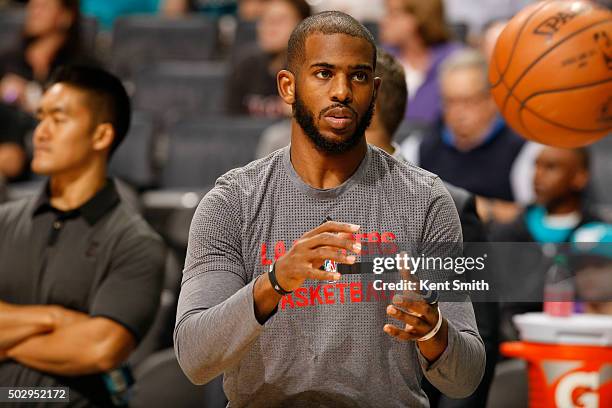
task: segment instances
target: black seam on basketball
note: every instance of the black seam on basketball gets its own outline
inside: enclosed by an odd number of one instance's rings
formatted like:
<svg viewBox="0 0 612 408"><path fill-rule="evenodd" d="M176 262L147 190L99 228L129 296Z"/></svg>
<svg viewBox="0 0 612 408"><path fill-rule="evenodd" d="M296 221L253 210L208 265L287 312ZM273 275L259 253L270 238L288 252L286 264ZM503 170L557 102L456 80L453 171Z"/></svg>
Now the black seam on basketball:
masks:
<svg viewBox="0 0 612 408"><path fill-rule="evenodd" d="M585 84L575 85L570 87L562 88L555 88L557 89L539 91L535 93L530 95L521 102L521 106L525 105L529 100L538 96L545 94L556 93L575 90L583 88L587 88L595 86L604 84L608 82L612 82L612 78L607 79Z"/></svg>
<svg viewBox="0 0 612 408"><path fill-rule="evenodd" d="M550 3L546 2L542 2L526 19L520 28L518 33L513 44L509 58L505 68L503 72L500 68L498 62L497 57L494 58L495 65L500 76L500 77L497 83L491 85L491 88L494 88L502 82L506 73L510 66L517 46L520 38L525 28L533 16L545 6Z"/></svg>
<svg viewBox="0 0 612 408"><path fill-rule="evenodd" d="M524 124L522 120L522 111L525 110L531 113L543 121L550 124L569 131L583 133L595 133L599 132L612 130L612 126L600 129L587 130L569 127L565 125L561 124L549 119L542 116L531 108L521 103L519 110L519 117L521 121L521 124L530 134L533 138L533 136L529 130ZM520 102L519 98L513 97L518 101Z"/></svg>
<svg viewBox="0 0 612 408"><path fill-rule="evenodd" d="M504 111L507 103L514 90L519 84L528 72L539 62L558 47L567 41L581 33L603 23L607 23L612 21L610 18L606 18L606 19L596 22L582 28L581 29L570 34L548 49L531 63L523 72L509 90L510 92L506 97L503 104L502 112Z"/></svg>

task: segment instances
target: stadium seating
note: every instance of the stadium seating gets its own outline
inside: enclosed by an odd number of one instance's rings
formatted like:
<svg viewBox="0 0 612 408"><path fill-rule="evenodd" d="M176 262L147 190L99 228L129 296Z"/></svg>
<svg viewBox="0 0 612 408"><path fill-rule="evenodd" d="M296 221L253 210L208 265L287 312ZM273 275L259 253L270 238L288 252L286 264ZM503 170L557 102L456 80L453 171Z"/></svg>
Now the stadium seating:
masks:
<svg viewBox="0 0 612 408"><path fill-rule="evenodd" d="M168 407L181 408L189 408L193 407L204 408L224 408L227 402L222 387L222 377L218 377L204 386L197 386L191 383L182 372L175 356L174 350L170 348L153 354L137 367L134 374L136 383L133 390L133 396L129 403L131 408L164 408Z"/></svg>
<svg viewBox="0 0 612 408"><path fill-rule="evenodd" d="M156 126L152 115L146 112L134 112L130 129L128 134L118 149L113 155L110 167L110 173L128 182L139 189L152 186L155 182L156 178L154 169L153 156Z"/></svg>
<svg viewBox="0 0 612 408"><path fill-rule="evenodd" d="M204 116L221 113L223 108L225 84L225 65L221 63L203 62L198 63L173 61L161 63L151 66L137 74L134 79L134 86L133 104L136 109L152 112L163 121L164 126L172 124L186 117Z"/></svg>
<svg viewBox="0 0 612 408"><path fill-rule="evenodd" d="M527 407L528 403L528 389L526 363L521 360L506 360L497 364L493 381L491 386L487 403L487 408L506 408Z"/></svg>
<svg viewBox="0 0 612 408"><path fill-rule="evenodd" d="M170 60L202 61L211 59L215 53L217 42L217 28L215 22L204 17L200 16L177 19L173 19L154 16L137 15L118 18L113 27L113 34L111 54L112 65L116 73L125 78L159 61Z"/></svg>
<svg viewBox="0 0 612 408"><path fill-rule="evenodd" d="M273 122L268 119L260 119L229 117L212 117L207 119L188 121L180 123L168 130L169 136L169 143L167 161L162 172L161 187L166 188L201 188L212 185L219 176L231 169L246 164L254 159L254 154L261 132Z"/></svg>

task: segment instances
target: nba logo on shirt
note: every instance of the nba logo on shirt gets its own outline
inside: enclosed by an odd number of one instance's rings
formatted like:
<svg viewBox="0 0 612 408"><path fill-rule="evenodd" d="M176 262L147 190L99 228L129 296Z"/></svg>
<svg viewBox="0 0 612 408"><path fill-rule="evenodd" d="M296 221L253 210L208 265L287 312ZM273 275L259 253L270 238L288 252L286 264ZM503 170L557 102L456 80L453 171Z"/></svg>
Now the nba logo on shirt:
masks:
<svg viewBox="0 0 612 408"><path fill-rule="evenodd" d="M335 262L331 260L325 260L323 267L326 272L337 272L337 266Z"/></svg>

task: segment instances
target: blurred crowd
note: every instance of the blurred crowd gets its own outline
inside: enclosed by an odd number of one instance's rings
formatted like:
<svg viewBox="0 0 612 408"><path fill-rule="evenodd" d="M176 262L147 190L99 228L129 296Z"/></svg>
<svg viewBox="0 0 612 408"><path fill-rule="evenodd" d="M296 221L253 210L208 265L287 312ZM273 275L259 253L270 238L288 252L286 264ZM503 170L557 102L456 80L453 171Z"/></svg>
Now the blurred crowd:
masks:
<svg viewBox="0 0 612 408"><path fill-rule="evenodd" d="M110 162L108 174L115 178L119 195L161 235L170 251L160 268L164 270L160 311L142 324L153 328L130 359L140 364L151 354L170 347L182 263L185 253L190 218L200 197L222 172L266 155L290 143L291 107L284 104L277 92L276 73L285 66L288 36L299 22L319 10L338 9L355 16L371 30L379 43L383 84L377 103L377 114L367 134L368 141L401 160L409 161L439 175L445 182L468 191L484 230L478 239L496 242L526 242L549 243L575 242L586 228L612 222L612 197L607 181L611 176L612 138L608 137L590 147L570 150L544 146L525 141L505 124L488 89L488 65L494 53L494 44L508 20L532 0L161 0L46 0L0 1L0 203L34 195L45 181L32 164L34 145L44 138L43 122L51 114L40 107L49 106L46 84L59 67L72 64L109 70L121 79L132 100L132 127ZM488 333L484 340L494 351L500 340L517 336L498 323L516 313L543 309L541 304L500 306L501 316L475 311L479 326ZM610 314L609 305L592 304L589 311ZM484 406L487 389L481 399L465 406ZM497 352L486 349L495 362Z"/></svg>

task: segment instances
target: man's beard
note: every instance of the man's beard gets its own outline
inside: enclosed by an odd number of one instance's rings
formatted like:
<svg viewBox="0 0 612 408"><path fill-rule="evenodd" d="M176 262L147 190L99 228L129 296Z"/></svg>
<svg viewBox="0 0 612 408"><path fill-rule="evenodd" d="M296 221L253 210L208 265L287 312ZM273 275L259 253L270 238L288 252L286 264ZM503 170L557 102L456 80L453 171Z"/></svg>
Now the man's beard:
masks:
<svg viewBox="0 0 612 408"><path fill-rule="evenodd" d="M374 113L375 105L375 100L373 98L367 111L359 121L354 133L347 139L343 141L337 142L325 138L319 131L314 122L314 115L307 108L300 97L296 93L293 108L293 114L297 122L303 130L306 135L312 140L318 150L323 152L333 154L340 154L349 151L357 145L365 136L365 132L371 122ZM347 108L352 110L358 118L353 109L340 103L335 103L322 111L319 116L323 116L323 112L333 108Z"/></svg>

